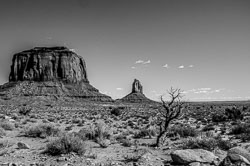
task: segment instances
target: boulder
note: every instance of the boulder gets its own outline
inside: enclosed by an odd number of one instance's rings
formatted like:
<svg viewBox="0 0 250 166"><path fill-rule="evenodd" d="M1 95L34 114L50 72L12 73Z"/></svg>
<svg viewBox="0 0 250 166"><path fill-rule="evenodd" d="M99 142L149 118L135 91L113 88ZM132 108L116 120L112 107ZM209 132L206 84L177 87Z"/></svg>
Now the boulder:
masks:
<svg viewBox="0 0 250 166"><path fill-rule="evenodd" d="M197 162L202 163L215 163L213 162L217 161L218 157L216 156L211 152L201 149L186 149L184 150L178 150L174 151L171 153L171 157L174 163L179 164L188 164Z"/></svg>
<svg viewBox="0 0 250 166"><path fill-rule="evenodd" d="M27 144L22 142L18 142L17 145L19 149L30 149L30 146Z"/></svg>
<svg viewBox="0 0 250 166"><path fill-rule="evenodd" d="M249 161L250 161L250 152L245 149L244 149L240 147L235 147L230 149L229 150L227 156L229 156L232 161L237 160L238 157L236 156L240 156L239 155L245 158Z"/></svg>
<svg viewBox="0 0 250 166"><path fill-rule="evenodd" d="M220 164L220 166L224 166L237 165L243 166L244 165L250 165L250 154L247 150L240 147L233 147L235 148L231 148L228 152L227 157L225 157L223 161Z"/></svg>

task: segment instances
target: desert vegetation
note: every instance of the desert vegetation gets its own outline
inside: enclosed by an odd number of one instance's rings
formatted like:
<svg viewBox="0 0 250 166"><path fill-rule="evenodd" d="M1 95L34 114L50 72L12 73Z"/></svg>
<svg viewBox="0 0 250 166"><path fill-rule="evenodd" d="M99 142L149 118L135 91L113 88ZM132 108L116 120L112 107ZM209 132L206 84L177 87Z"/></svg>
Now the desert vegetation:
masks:
<svg viewBox="0 0 250 166"><path fill-rule="evenodd" d="M23 108L18 109L18 107L7 112L5 110L1 110L0 135L1 140L0 153L1 160L16 162L20 161L16 156L23 156L22 163L28 163L32 161L39 163L60 165L63 163L85 163L96 165L103 163L112 165L115 164L127 165L133 163L163 163L171 165L177 160L173 156L175 151L182 150L196 150L202 149L212 153L218 156L221 163L224 162L227 152L234 148L239 148L248 149L248 143L250 139L250 134L249 129L250 123L248 118L250 103L193 103L181 102L178 98L178 90L170 89L171 101L163 101L157 104L149 104L97 103L77 103L77 105L70 105L70 102L59 103L61 105L33 107L29 114L22 113ZM157 146L159 136L164 140ZM164 132L164 137L160 136ZM177 112L173 112L175 108Z"/></svg>

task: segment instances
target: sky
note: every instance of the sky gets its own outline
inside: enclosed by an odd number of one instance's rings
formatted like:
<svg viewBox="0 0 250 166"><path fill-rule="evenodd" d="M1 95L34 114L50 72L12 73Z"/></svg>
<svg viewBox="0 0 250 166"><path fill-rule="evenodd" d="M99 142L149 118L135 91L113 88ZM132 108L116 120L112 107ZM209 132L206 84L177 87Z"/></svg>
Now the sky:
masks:
<svg viewBox="0 0 250 166"><path fill-rule="evenodd" d="M237 100L250 100L250 0L244 0L69 0L0 0L0 84L7 83L13 54L37 46L53 46L62 45L74 50L85 59L90 83L99 90L115 99L120 98L131 92L132 83L135 78L141 81L146 96L154 100L159 100L161 95L165 95L170 87L179 88L183 90L185 100L194 101Z"/></svg>

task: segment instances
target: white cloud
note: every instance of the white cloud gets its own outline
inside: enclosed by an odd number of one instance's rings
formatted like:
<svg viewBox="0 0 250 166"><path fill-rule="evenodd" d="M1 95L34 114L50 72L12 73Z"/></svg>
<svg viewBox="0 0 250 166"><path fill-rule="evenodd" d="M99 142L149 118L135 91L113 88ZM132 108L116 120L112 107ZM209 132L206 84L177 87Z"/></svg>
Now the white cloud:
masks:
<svg viewBox="0 0 250 166"><path fill-rule="evenodd" d="M120 91L124 89L122 88L116 88L116 90Z"/></svg>
<svg viewBox="0 0 250 166"><path fill-rule="evenodd" d="M149 60L143 63L144 64L148 64L152 62Z"/></svg>
<svg viewBox="0 0 250 166"><path fill-rule="evenodd" d="M185 67L182 65L177 68L182 69Z"/></svg>
<svg viewBox="0 0 250 166"><path fill-rule="evenodd" d="M137 68L133 66L130 68L134 69Z"/></svg>
<svg viewBox="0 0 250 166"><path fill-rule="evenodd" d="M203 90L204 91L199 91L193 92L197 94L204 93L208 93L209 91Z"/></svg>
<svg viewBox="0 0 250 166"><path fill-rule="evenodd" d="M194 67L194 65L189 65L190 68Z"/></svg>
<svg viewBox="0 0 250 166"><path fill-rule="evenodd" d="M193 89L184 91L183 93L185 93L185 94L189 93L202 94L200 93L206 94L219 93L224 90L226 90L224 88L220 89L216 89L214 90L211 88L196 88L198 89Z"/></svg>
<svg viewBox="0 0 250 166"><path fill-rule="evenodd" d="M199 88L196 90L201 91L208 91L212 89L210 88Z"/></svg>
<svg viewBox="0 0 250 166"><path fill-rule="evenodd" d="M169 66L170 65L166 64L162 67L167 68L169 68Z"/></svg>
<svg viewBox="0 0 250 166"><path fill-rule="evenodd" d="M150 60L144 61L142 60L138 60L134 63L137 64L145 64L143 65L148 64L152 62Z"/></svg>
<svg viewBox="0 0 250 166"><path fill-rule="evenodd" d="M138 60L134 63L137 64L144 63L144 61L142 60Z"/></svg>

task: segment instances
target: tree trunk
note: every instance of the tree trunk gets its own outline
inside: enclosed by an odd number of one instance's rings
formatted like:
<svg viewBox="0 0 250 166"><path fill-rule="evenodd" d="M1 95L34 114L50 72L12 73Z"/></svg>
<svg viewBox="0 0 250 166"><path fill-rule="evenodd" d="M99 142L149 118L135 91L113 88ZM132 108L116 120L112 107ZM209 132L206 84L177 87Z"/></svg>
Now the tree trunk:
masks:
<svg viewBox="0 0 250 166"><path fill-rule="evenodd" d="M164 131L160 133L157 137L156 142L156 146L158 147L162 146L164 142L163 137L165 137L166 131Z"/></svg>

